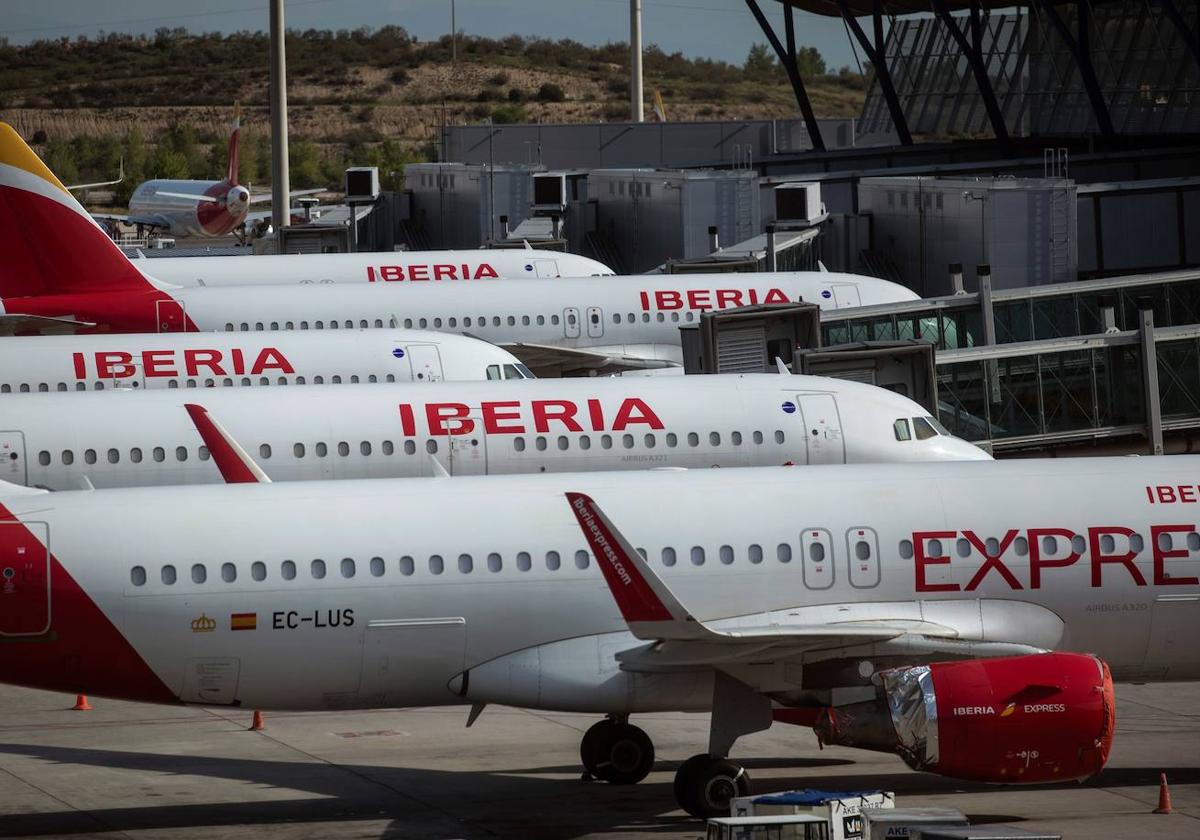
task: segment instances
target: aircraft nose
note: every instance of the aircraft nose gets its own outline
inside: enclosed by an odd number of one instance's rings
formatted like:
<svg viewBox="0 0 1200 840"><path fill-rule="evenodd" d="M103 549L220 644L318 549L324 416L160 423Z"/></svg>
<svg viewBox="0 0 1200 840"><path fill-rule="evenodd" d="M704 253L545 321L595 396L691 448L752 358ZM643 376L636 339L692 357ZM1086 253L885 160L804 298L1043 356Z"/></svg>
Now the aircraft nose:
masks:
<svg viewBox="0 0 1200 840"><path fill-rule="evenodd" d="M938 439L938 447L947 460L994 460L992 456L981 448L965 440L955 437L943 437Z"/></svg>

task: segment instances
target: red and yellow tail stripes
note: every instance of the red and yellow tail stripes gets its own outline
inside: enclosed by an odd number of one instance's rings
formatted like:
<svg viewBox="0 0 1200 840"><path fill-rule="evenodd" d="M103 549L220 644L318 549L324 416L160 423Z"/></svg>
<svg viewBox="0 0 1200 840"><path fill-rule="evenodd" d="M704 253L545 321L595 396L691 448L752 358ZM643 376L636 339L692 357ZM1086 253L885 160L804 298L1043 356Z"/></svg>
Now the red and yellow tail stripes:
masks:
<svg viewBox="0 0 1200 840"><path fill-rule="evenodd" d="M0 255L0 299L115 291L150 291L153 287L10 125L0 122Z"/></svg>

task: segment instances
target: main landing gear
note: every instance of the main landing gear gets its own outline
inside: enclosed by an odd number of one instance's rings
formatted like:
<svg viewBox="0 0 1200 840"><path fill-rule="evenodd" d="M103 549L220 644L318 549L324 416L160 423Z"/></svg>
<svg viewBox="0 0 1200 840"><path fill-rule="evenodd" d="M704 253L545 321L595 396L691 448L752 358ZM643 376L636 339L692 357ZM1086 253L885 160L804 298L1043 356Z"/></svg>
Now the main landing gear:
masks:
<svg viewBox="0 0 1200 840"><path fill-rule="evenodd" d="M712 713L708 753L692 756L677 769L673 786L676 803L690 815L703 818L729 815L731 799L750 793L750 781L744 767L726 757L739 736L767 729L772 721L771 704L767 698L740 681L719 671L714 674ZM580 750L586 778L595 778L615 784L634 784L645 778L654 763L654 747L645 732L629 723L626 715L611 715L590 728L583 737Z"/></svg>
<svg viewBox="0 0 1200 840"><path fill-rule="evenodd" d="M652 741L643 730L628 723L626 716L611 716L592 726L585 734L580 745L581 760L588 776L615 784L634 784L643 780L653 767L655 755Z"/></svg>
<svg viewBox="0 0 1200 840"><path fill-rule="evenodd" d="M739 764L726 758L705 754L700 754L691 757L678 768L673 785L676 802L690 815L703 818L729 815L731 799L748 795L750 791L750 780L744 768Z"/></svg>

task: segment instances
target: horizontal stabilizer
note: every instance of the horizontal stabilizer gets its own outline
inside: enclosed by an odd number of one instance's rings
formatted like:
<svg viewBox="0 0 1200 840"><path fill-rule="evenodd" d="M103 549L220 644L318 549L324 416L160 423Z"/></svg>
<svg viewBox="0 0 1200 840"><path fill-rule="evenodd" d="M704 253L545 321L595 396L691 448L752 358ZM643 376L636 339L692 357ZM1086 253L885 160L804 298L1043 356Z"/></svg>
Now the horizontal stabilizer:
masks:
<svg viewBox="0 0 1200 840"><path fill-rule="evenodd" d="M63 335L74 334L97 325L92 322L80 321L68 318L60 318L12 313L0 314L0 336L33 335Z"/></svg>

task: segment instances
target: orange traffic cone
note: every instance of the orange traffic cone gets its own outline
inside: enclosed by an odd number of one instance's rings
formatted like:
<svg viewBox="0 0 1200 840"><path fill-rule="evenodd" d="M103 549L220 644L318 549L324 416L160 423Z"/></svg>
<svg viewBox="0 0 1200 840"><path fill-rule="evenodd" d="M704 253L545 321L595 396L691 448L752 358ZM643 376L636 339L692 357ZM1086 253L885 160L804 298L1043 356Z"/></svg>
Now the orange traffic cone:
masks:
<svg viewBox="0 0 1200 840"><path fill-rule="evenodd" d="M1169 790L1165 772L1160 774L1160 783L1158 807L1152 812L1156 814L1168 814L1172 813L1172 808Z"/></svg>
<svg viewBox="0 0 1200 840"><path fill-rule="evenodd" d="M253 719L248 731L262 731L265 727L262 712L256 709L253 714Z"/></svg>
<svg viewBox="0 0 1200 840"><path fill-rule="evenodd" d="M84 694L78 694L76 698L76 702L72 709L76 711L89 711L93 709L88 702L87 696Z"/></svg>

